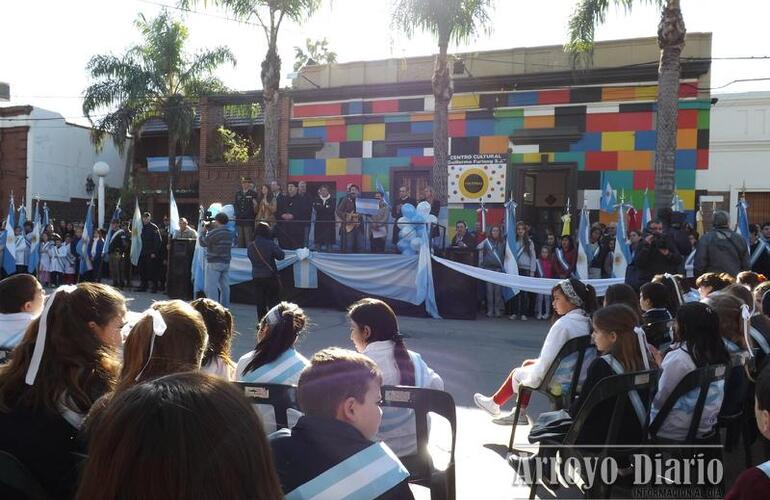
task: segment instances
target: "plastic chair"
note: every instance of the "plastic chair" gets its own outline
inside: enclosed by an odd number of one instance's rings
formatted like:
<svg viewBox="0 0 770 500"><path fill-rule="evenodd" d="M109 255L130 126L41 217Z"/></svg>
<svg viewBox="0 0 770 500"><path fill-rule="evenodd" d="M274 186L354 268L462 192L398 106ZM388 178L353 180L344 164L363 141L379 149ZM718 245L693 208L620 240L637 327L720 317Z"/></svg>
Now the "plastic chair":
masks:
<svg viewBox="0 0 770 500"><path fill-rule="evenodd" d="M30 500L44 500L49 498L42 486L23 464L13 455L4 451L0 451L0 484L6 488L16 491L24 495Z"/></svg>
<svg viewBox="0 0 770 500"><path fill-rule="evenodd" d="M631 405L628 395L629 391L636 391L640 394L647 393L647 398L642 400L647 418L642 425L642 436L646 436L649 419L649 408L652 398L652 393L656 386L659 373L658 369L611 376L601 380L590 392L563 440L542 440L541 444L555 447L563 465L573 456L583 464L584 456L596 457L596 463L601 463L609 454L611 448L616 454L619 448L614 448L624 422L625 409ZM597 406L615 397L613 410L605 441L601 447L580 448L578 441L585 426L591 424L591 416ZM572 477L573 481L579 488L586 498L609 498L611 485L603 484L598 478L594 478L593 486L589 489L584 477ZM531 486L529 499L535 498L541 478L537 478ZM560 474L574 476L574 473L562 468ZM628 445L630 451L634 445Z"/></svg>
<svg viewBox="0 0 770 500"><path fill-rule="evenodd" d="M569 406L579 391L580 387L586 376L587 361L594 359L596 352L596 348L591 342L590 335L574 338L565 343L550 366L539 386L533 387L519 386L519 396L525 392L532 392L541 393L550 399L552 410L562 409ZM555 379L559 369L564 362L570 362L569 356L574 356L576 361L570 375L568 384L556 383ZM514 410L514 424L512 428L508 446L508 452L512 452L516 432L518 427L515 423L519 418L521 410L521 397L517 397L516 406Z"/></svg>
<svg viewBox="0 0 770 500"><path fill-rule="evenodd" d="M725 429L724 450L730 452L741 438L743 442L745 466L751 467L751 454L749 438L749 425L754 426L753 422L748 422L749 416L753 416L754 389L745 371L745 357L735 354L732 359L732 365L725 375L725 397L717 421L717 429ZM747 411L750 407L751 411Z"/></svg>
<svg viewBox="0 0 770 500"><path fill-rule="evenodd" d="M455 403L451 395L443 391L406 386L383 386L381 390L382 396L381 406L412 409L415 414L417 454L410 472L410 482L430 488L431 500L454 500L456 495L455 482L455 452L457 428ZM449 462L445 470L439 470L434 467L432 458L428 449L429 430L428 419L428 412L434 413L446 419L451 427L451 448Z"/></svg>
<svg viewBox="0 0 770 500"><path fill-rule="evenodd" d="M300 410L297 401L297 391L296 386L275 384L242 382L234 382L242 390L245 397L254 405L269 405L273 407L275 414L276 425L278 429L288 428L288 409Z"/></svg>

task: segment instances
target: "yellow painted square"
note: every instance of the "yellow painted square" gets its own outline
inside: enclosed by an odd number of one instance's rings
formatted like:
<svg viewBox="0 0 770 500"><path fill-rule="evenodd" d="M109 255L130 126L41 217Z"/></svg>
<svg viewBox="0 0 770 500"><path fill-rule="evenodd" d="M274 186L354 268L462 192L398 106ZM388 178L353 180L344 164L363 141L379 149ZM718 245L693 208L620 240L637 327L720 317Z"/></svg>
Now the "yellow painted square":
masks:
<svg viewBox="0 0 770 500"><path fill-rule="evenodd" d="M326 175L336 175L338 176L347 174L347 164L346 159L326 159Z"/></svg>
<svg viewBox="0 0 770 500"><path fill-rule="evenodd" d="M328 120L322 119L305 119L307 120L303 120L303 127L307 128L308 127L318 127L325 126L327 121Z"/></svg>
<svg viewBox="0 0 770 500"><path fill-rule="evenodd" d="M363 127L363 141L379 141L385 139L385 123L377 123L375 124L365 124Z"/></svg>
<svg viewBox="0 0 770 500"><path fill-rule="evenodd" d="M657 99L657 86L643 86L636 88L636 100L653 100Z"/></svg>
<svg viewBox="0 0 770 500"><path fill-rule="evenodd" d="M697 129L679 129L677 132L677 149L697 149Z"/></svg>
<svg viewBox="0 0 770 500"><path fill-rule="evenodd" d="M635 88L631 87L606 87L602 89L602 101L630 101L635 100L636 95Z"/></svg>
<svg viewBox="0 0 770 500"><path fill-rule="evenodd" d="M539 152L537 153L526 153L522 154L522 163L542 163L542 156L547 154L548 162L554 162L554 153L547 153Z"/></svg>
<svg viewBox="0 0 770 500"><path fill-rule="evenodd" d="M524 129L549 128L555 128L555 115L545 115L543 116L524 116Z"/></svg>
<svg viewBox="0 0 770 500"><path fill-rule="evenodd" d="M678 190L677 192L683 203L685 210L694 210L695 190Z"/></svg>
<svg viewBox="0 0 770 500"><path fill-rule="evenodd" d="M462 94L460 95L454 95L450 102L450 109L479 109L479 96L474 94Z"/></svg>
<svg viewBox="0 0 770 500"><path fill-rule="evenodd" d="M629 131L627 132L602 132L602 151L633 151L635 146L634 132Z"/></svg>

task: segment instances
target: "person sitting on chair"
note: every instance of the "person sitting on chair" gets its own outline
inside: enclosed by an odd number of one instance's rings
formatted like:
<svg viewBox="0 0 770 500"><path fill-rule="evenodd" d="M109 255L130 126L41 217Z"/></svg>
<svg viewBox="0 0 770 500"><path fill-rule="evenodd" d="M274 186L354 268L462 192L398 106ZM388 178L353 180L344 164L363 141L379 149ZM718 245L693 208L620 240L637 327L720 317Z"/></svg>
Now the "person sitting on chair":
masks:
<svg viewBox="0 0 770 500"><path fill-rule="evenodd" d="M43 309L44 291L37 279L29 274L16 274L0 281L0 352L0 364L5 361L4 351L10 351L20 343L30 323L39 316Z"/></svg>
<svg viewBox="0 0 770 500"><path fill-rule="evenodd" d="M673 318L668 307L670 302L670 295L666 286L661 283L650 282L642 285L640 289L639 303L643 312L642 317L642 327L644 331L648 342L662 352L666 350L670 344L673 338L673 334L671 326Z"/></svg>
<svg viewBox="0 0 770 500"><path fill-rule="evenodd" d="M287 498L309 498L313 496L338 499L341 491L349 493L348 498L414 499L407 483L409 473L386 443L374 441L380 425L382 411L378 404L381 398L382 375L374 362L362 354L338 348L328 348L316 353L311 359L311 365L302 372L298 384L298 400L300 408L305 414L292 429L282 429L270 435L270 441L281 486Z"/></svg>

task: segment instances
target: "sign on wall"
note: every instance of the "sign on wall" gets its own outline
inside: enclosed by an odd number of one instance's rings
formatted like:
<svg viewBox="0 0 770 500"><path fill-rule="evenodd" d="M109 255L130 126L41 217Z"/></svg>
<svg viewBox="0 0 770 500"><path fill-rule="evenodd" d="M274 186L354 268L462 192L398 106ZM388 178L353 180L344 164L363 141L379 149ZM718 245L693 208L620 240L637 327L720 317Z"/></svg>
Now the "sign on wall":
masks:
<svg viewBox="0 0 770 500"><path fill-rule="evenodd" d="M485 203L505 203L506 174L508 159L508 154L470 154L468 155L450 155L448 165L448 203L471 203L483 201Z"/></svg>

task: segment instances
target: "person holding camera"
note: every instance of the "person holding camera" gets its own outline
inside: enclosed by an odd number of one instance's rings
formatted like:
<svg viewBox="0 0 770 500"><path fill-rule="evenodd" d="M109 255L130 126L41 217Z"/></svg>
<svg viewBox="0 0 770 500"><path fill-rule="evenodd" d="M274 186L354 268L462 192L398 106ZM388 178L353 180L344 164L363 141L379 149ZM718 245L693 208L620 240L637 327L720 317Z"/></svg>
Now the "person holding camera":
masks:
<svg viewBox="0 0 770 500"><path fill-rule="evenodd" d="M207 262L204 283L204 290L207 298L217 301L224 307L229 307L230 299L229 270L231 258L231 252L233 241L233 234L227 226L229 219L226 213L218 212L212 221L205 223L198 239L201 246L207 248L206 257Z"/></svg>
<svg viewBox="0 0 770 500"><path fill-rule="evenodd" d="M656 274L676 274L681 266L683 259L673 242L663 234L663 226L660 220L653 220L648 223L644 237L639 243L633 262L638 272L639 284L650 282Z"/></svg>

